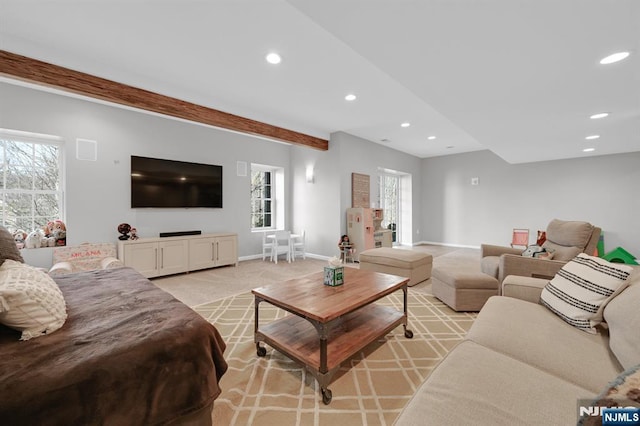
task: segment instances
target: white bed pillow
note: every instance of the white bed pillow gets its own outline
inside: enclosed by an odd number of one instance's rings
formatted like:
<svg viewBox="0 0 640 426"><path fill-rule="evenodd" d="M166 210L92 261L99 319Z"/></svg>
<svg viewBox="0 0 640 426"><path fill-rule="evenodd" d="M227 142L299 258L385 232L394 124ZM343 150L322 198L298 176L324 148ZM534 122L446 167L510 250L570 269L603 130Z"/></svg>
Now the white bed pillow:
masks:
<svg viewBox="0 0 640 426"><path fill-rule="evenodd" d="M53 279L44 272L31 266L7 259L0 267L0 323L22 332L21 340L26 340L46 334L49 334L63 326L67 317L66 304L61 291Z"/></svg>
<svg viewBox="0 0 640 426"><path fill-rule="evenodd" d="M541 303L569 324L589 333L596 334L595 327L603 321L603 310L607 303L627 286L632 267L617 263L612 263L600 258L581 253L566 264L562 268L544 288L541 295Z"/></svg>

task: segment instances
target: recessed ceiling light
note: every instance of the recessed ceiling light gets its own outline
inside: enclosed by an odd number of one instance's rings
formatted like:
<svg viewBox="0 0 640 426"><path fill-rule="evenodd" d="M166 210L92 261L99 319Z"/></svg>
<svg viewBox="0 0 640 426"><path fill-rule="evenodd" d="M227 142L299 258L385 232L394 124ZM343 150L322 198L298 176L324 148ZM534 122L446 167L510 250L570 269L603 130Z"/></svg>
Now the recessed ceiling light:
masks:
<svg viewBox="0 0 640 426"><path fill-rule="evenodd" d="M622 60L628 57L629 56L629 52L623 51L625 52L618 52L610 55L600 60L600 64L609 64L617 62Z"/></svg>
<svg viewBox="0 0 640 426"><path fill-rule="evenodd" d="M356 95L352 94L348 94L345 96L345 100L350 101L354 101L356 99Z"/></svg>
<svg viewBox="0 0 640 426"><path fill-rule="evenodd" d="M610 114L606 112L604 112L600 113L594 114L589 117L592 119L597 119L606 117Z"/></svg>
<svg viewBox="0 0 640 426"><path fill-rule="evenodd" d="M435 140L436 138L436 136L430 136L426 139L431 140Z"/></svg>
<svg viewBox="0 0 640 426"><path fill-rule="evenodd" d="M592 140L600 138L600 136L598 135L591 135L584 138L587 140Z"/></svg>
<svg viewBox="0 0 640 426"><path fill-rule="evenodd" d="M281 57L279 54L275 53L269 53L266 57L267 62L268 62L271 64L279 64L281 61Z"/></svg>
<svg viewBox="0 0 640 426"><path fill-rule="evenodd" d="M586 148L582 150L584 151L582 152L591 152L595 151L595 148Z"/></svg>
<svg viewBox="0 0 640 426"><path fill-rule="evenodd" d="M451 149L455 147L451 145L450 146L446 146L446 149Z"/></svg>
<svg viewBox="0 0 640 426"><path fill-rule="evenodd" d="M405 128L410 126L411 124L409 122L405 122L401 124L402 125L400 126Z"/></svg>

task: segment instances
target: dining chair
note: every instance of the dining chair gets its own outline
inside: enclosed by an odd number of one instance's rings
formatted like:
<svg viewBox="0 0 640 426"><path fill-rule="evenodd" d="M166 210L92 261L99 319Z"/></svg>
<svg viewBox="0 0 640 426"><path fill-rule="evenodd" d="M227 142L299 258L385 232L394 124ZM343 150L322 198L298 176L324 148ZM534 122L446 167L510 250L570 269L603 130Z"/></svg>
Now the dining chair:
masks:
<svg viewBox="0 0 640 426"><path fill-rule="evenodd" d="M267 232L263 232L262 235L262 260L264 261L267 256L271 257L272 250L274 238L268 238L268 236Z"/></svg>
<svg viewBox="0 0 640 426"><path fill-rule="evenodd" d="M276 231L274 240L272 246L271 256L271 260L277 264L279 255L283 254L287 254L287 260L290 264L291 260L291 231Z"/></svg>
<svg viewBox="0 0 640 426"><path fill-rule="evenodd" d="M304 259L306 259L306 255L305 240L306 234L305 230L302 230L301 233L294 236L292 234L292 260L296 261L295 260L296 256L300 255Z"/></svg>

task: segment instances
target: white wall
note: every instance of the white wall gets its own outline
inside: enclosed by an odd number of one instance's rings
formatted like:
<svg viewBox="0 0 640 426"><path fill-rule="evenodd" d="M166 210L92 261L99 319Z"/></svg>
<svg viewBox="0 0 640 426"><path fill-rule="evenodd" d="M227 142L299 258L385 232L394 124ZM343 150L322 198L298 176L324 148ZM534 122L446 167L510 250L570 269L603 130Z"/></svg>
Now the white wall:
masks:
<svg viewBox="0 0 640 426"><path fill-rule="evenodd" d="M421 193L419 183L421 179L421 172L422 164L419 158L389 148L343 132L337 132L331 135L331 148L339 150L340 161L336 171L340 177L340 193L341 215L340 235L346 233L346 209L351 207L351 176L354 172L370 176L370 200L377 208L378 198L377 179L379 167L390 169L406 173L412 175L412 202L413 228L410 241L403 241L404 244L411 244L419 239L416 226L422 213Z"/></svg>
<svg viewBox="0 0 640 426"><path fill-rule="evenodd" d="M536 231L545 229L548 222L554 218L566 220L584 220L603 228L605 252L621 246L640 258L640 224L637 219L640 208L640 152L513 165L507 163L488 150L470 153L423 159L421 194L423 216L421 241L474 246L485 243L506 245L510 243L512 228L529 228L531 233L530 240L534 244ZM479 186L471 186L471 177L479 177Z"/></svg>
<svg viewBox="0 0 640 426"><path fill-rule="evenodd" d="M136 226L141 237L154 237L164 231L199 230L206 232L236 232L239 237L239 256L247 256L261 252L261 236L250 232L249 207L250 203L249 178L236 176L236 161L254 162L283 167L287 178L290 171L290 146L200 125L170 119L8 84L0 83L0 127L62 136L65 140L66 174L66 221L68 229L67 239L70 245L85 242L117 241L117 225L123 221ZM131 154L223 165L223 209L130 209L130 158ZM97 141L98 157L96 162L76 160L75 143L77 137ZM286 196L292 196L288 186Z"/></svg>
<svg viewBox="0 0 640 426"><path fill-rule="evenodd" d="M340 182L338 170L339 158L339 151L330 140L329 151L322 151L301 147L291 147L293 209L293 230L298 232L303 229L307 232L306 241L306 248L309 253L330 257L336 255L337 244L340 234L340 219L342 215L340 208ZM314 167L314 180L311 184L306 181L306 169L309 164Z"/></svg>
<svg viewBox="0 0 640 426"><path fill-rule="evenodd" d="M418 158L342 132L331 134L328 151L318 151L300 147L292 147L291 159L293 174L293 228L311 230L311 238L307 238L308 251L326 256L338 256L337 243L341 235L346 233L346 209L351 207L351 173L356 173L370 175L370 193L372 202L377 203L377 178L379 166L412 174L415 183L420 181L421 162ZM414 186L412 204L414 217L420 217L420 193ZM314 165L315 179L314 183L307 183L305 177L306 167L309 163Z"/></svg>

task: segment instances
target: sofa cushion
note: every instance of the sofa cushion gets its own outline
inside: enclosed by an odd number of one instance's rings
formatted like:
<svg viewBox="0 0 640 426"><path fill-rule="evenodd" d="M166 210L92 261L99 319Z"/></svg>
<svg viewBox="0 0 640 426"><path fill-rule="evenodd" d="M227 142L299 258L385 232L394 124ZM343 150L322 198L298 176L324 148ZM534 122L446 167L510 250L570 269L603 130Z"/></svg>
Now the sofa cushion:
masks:
<svg viewBox="0 0 640 426"><path fill-rule="evenodd" d="M561 261L568 261L572 259L584 250L578 247L570 246L564 246L554 243L550 241L546 241L542 246L547 252L551 253L553 259Z"/></svg>
<svg viewBox="0 0 640 426"><path fill-rule="evenodd" d="M481 259L481 271L484 273L493 277L498 278L499 274L500 256L486 256Z"/></svg>
<svg viewBox="0 0 640 426"><path fill-rule="evenodd" d="M13 236L6 228L0 226L0 267L6 259L10 259L19 262L24 263L24 261L18 248L17 248L15 240Z"/></svg>
<svg viewBox="0 0 640 426"><path fill-rule="evenodd" d="M565 265L545 287L541 295L541 303L569 324L589 333L596 333L595 327L602 322L602 313L607 302L626 287L632 268L626 265L610 263L602 259L581 253Z"/></svg>
<svg viewBox="0 0 640 426"><path fill-rule="evenodd" d="M396 421L396 425L514 425L562 425L575 424L577 417L577 400L582 399L591 400L596 394L508 356L501 354L467 339L455 347L441 362L416 392Z"/></svg>
<svg viewBox="0 0 640 426"><path fill-rule="evenodd" d="M624 368L629 368L636 364L640 364L640 310L638 306L640 299L640 267L635 267L632 275L629 280L629 286L617 296L610 301L605 308L603 316L608 325L610 337L610 348Z"/></svg>
<svg viewBox="0 0 640 426"><path fill-rule="evenodd" d="M539 278L518 276L516 275L509 275L502 281L502 296L511 297L537 304L540 303L540 294L548 282L548 280Z"/></svg>
<svg viewBox="0 0 640 426"><path fill-rule="evenodd" d="M623 369L609 350L606 333L596 334L585 333L567 324L543 306L525 301L496 295L487 301L468 333L466 338L538 368L597 393L614 377L620 373Z"/></svg>
<svg viewBox="0 0 640 426"><path fill-rule="evenodd" d="M547 225L546 236L546 240L543 246L550 241L558 245L567 247L568 246L578 247L582 252L587 245L590 239L594 229L594 226L587 222L579 221L566 221L554 219Z"/></svg>

